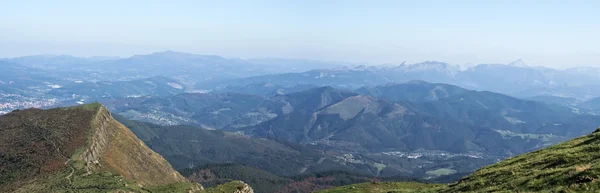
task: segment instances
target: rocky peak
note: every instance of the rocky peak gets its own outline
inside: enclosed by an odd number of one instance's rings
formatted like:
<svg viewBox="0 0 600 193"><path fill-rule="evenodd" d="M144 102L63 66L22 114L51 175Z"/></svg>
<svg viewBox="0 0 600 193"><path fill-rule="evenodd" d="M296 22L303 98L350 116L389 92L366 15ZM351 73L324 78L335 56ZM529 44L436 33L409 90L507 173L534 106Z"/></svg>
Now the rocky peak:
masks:
<svg viewBox="0 0 600 193"><path fill-rule="evenodd" d="M239 181L240 184L233 193L254 193L253 189L246 183L241 181Z"/></svg>
<svg viewBox="0 0 600 193"><path fill-rule="evenodd" d="M522 59L518 59L518 60L512 62L508 64L509 66L522 67L528 67L528 66Z"/></svg>

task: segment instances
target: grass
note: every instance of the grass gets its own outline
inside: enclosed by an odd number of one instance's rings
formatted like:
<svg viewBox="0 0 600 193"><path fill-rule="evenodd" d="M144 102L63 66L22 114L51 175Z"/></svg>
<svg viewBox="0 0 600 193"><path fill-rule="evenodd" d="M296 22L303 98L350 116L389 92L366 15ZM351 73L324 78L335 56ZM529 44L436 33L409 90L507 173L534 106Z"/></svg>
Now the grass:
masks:
<svg viewBox="0 0 600 193"><path fill-rule="evenodd" d="M400 192L437 192L444 185L436 184L430 184L411 182L367 182L369 183L364 183L346 186L334 188L329 190L320 191L319 193L377 193Z"/></svg>
<svg viewBox="0 0 600 193"><path fill-rule="evenodd" d="M149 187L143 189L145 190L152 193L158 192L163 193L173 193L190 192L190 190L193 192L197 192L199 191L201 186L199 184L190 182L182 182L178 183L175 183L166 185Z"/></svg>
<svg viewBox="0 0 600 193"><path fill-rule="evenodd" d="M377 167L377 173L379 173L388 166L384 165L386 164L376 163L374 163L373 165L376 169Z"/></svg>
<svg viewBox="0 0 600 193"><path fill-rule="evenodd" d="M523 191L561 191L584 192L592 190L600 190L600 185L597 180L600 176L600 132L597 131L589 135L578 138L530 153L514 157L481 169L468 176L456 184L450 186L449 191L502 191L506 190Z"/></svg>
<svg viewBox="0 0 600 193"><path fill-rule="evenodd" d="M190 190L199 190L199 185L194 183L188 182L176 183L167 185L144 187L138 186L138 182L131 181L126 179L122 176L107 172L95 173L88 175L82 170L76 170L70 183L66 178L70 173L70 171L63 171L50 175L39 178L31 183L24 186L16 190L15 193L46 192L78 192L93 193L116 192L152 193L157 192L171 192L175 193L182 192L187 192Z"/></svg>
<svg viewBox="0 0 600 193"><path fill-rule="evenodd" d="M71 183L66 177L70 175L71 171L69 170L65 170L49 175L39 177L28 184L16 190L15 192L60 192L115 192L119 190L129 192L148 192L135 185L135 183L129 181L118 175L115 175L109 172L95 173L90 175L86 175L84 170L77 169L71 177Z"/></svg>
<svg viewBox="0 0 600 193"><path fill-rule="evenodd" d="M212 188L208 188L202 191L201 193L232 193L236 191L236 190L240 190L243 189L246 184L240 181L230 181L232 182L225 183Z"/></svg>
<svg viewBox="0 0 600 193"><path fill-rule="evenodd" d="M90 122L95 112L80 108L61 109L60 108L47 110L32 109L16 111L0 117L0 192L13 190L18 187L28 184L31 180L68 169L65 164L80 147L84 146L87 140L85 136L90 128Z"/></svg>
<svg viewBox="0 0 600 193"><path fill-rule="evenodd" d="M446 168L440 168L440 169L429 171L426 172L426 174L434 176L439 176L455 174L457 171L452 169Z"/></svg>

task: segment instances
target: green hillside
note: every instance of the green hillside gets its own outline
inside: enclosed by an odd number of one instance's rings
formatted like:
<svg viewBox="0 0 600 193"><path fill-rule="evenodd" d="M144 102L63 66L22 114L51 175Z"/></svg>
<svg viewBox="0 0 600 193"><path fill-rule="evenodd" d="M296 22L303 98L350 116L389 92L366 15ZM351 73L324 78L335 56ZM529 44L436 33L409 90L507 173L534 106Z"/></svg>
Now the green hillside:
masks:
<svg viewBox="0 0 600 193"><path fill-rule="evenodd" d="M531 153L520 155L481 169L461 180L456 184L450 185L447 190L452 191L495 191L508 190L531 191L574 191L583 192L600 189L600 184L597 180L600 176L600 129L589 135L581 137Z"/></svg>
<svg viewBox="0 0 600 193"><path fill-rule="evenodd" d="M255 191L249 185L241 181L232 181L214 187L205 189L206 190L201 191L201 193L252 193Z"/></svg>
<svg viewBox="0 0 600 193"><path fill-rule="evenodd" d="M327 190L321 191L318 193L373 193L404 192L440 192L444 186L440 184L430 184L410 182L368 182L364 183L351 185L339 187Z"/></svg>
<svg viewBox="0 0 600 193"><path fill-rule="evenodd" d="M293 182L292 180L258 169L247 166L234 164L211 164L203 166L185 169L181 171L181 174L187 177L191 181L200 183L209 188L214 187L220 184L225 184L231 181L241 180L249 184L252 188L258 192L275 192L283 188L284 186Z"/></svg>
<svg viewBox="0 0 600 193"><path fill-rule="evenodd" d="M598 180L600 176L600 128L594 133L530 153L520 155L478 170L454 184L445 185L437 184L403 183L368 183L345 186L323 191L323 193L346 192L467 192L594 192L600 190L600 184Z"/></svg>

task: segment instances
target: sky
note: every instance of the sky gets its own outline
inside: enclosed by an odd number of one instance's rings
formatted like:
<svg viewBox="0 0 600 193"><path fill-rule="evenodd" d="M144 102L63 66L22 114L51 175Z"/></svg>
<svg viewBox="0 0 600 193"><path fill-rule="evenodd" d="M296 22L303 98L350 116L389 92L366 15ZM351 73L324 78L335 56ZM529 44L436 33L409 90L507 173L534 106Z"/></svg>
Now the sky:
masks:
<svg viewBox="0 0 600 193"><path fill-rule="evenodd" d="M255 58L272 57L357 62L364 62L372 64L397 64L402 62L413 63L431 60L442 61L454 64L505 63L520 59L530 65L563 68L573 66L600 66L600 1L506 0L473 0L433 1L423 0L363 1L309 0L265 1L259 0L237 1L176 1L138 1L106 0L93 2L61 0L50 1L2 0L0 8L0 57L46 54L66 54L78 56L127 56L170 50L200 54L210 54L239 58Z"/></svg>

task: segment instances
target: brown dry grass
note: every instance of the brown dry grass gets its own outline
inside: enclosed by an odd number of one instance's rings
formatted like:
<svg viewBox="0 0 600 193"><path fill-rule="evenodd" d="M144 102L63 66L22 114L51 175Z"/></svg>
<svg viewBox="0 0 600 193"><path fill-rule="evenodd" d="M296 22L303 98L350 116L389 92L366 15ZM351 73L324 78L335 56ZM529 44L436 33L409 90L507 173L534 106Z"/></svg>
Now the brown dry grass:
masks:
<svg viewBox="0 0 600 193"><path fill-rule="evenodd" d="M34 109L22 110L13 112L0 117L0 159L0 192L12 190L16 185L12 182L25 182L35 178L39 175L45 173L59 171L65 168L65 163L76 150L84 145L87 132L89 131L90 125L94 112L81 108L74 108L68 110L58 108L46 110Z"/></svg>
<svg viewBox="0 0 600 193"><path fill-rule="evenodd" d="M98 124L102 123L106 124L107 132L109 132L111 141L108 146L105 153L101 156L101 162L107 170L123 175L127 179L139 182L144 185L162 185L188 181L176 171L172 167L163 157L153 151L140 140L127 128L112 118L106 109L102 107L96 121L93 124Z"/></svg>
<svg viewBox="0 0 600 193"><path fill-rule="evenodd" d="M591 168L591 165L589 164L584 164L586 165L581 165L575 166L575 171L578 172L582 172L586 171Z"/></svg>

